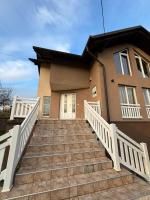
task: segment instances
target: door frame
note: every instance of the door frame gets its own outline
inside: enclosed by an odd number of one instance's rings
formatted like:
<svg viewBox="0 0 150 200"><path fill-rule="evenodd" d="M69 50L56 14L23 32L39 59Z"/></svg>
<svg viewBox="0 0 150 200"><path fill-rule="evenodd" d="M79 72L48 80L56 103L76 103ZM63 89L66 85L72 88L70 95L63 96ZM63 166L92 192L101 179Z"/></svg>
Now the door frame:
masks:
<svg viewBox="0 0 150 200"><path fill-rule="evenodd" d="M68 118L69 121L70 120L76 119L76 93L72 92L67 92L65 93L61 93L60 95L60 105L59 114L59 118L63 120L67 120L68 119L67 118L63 118L62 115L61 108L62 110L62 102L61 101L62 101L61 97L63 96L61 95L75 95L75 117L73 118L69 118L71 119Z"/></svg>

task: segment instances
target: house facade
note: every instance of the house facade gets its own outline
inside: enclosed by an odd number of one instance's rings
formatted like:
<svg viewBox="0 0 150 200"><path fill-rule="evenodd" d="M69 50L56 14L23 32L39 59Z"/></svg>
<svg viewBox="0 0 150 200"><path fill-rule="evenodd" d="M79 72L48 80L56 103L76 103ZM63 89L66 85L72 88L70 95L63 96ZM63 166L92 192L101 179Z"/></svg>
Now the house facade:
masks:
<svg viewBox="0 0 150 200"><path fill-rule="evenodd" d="M133 127L141 131L145 128L146 136L150 129L150 65L150 33L144 28L140 26L94 36L90 36L82 55L78 55L46 49L38 47L33 47L37 55L37 59L29 59L38 65L39 73L39 80L38 95L41 99L39 116L57 119L84 119L84 100L99 102L102 117L109 122L114 122L127 132L132 133L133 131Z"/></svg>

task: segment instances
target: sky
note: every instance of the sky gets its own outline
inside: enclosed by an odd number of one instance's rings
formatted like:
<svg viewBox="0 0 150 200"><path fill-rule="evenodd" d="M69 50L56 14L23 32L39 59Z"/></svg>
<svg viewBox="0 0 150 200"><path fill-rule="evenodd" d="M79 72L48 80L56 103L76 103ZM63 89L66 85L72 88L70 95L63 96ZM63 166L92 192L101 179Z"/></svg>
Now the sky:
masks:
<svg viewBox="0 0 150 200"><path fill-rule="evenodd" d="M38 46L51 49L68 52L81 55L89 35L93 35L103 33L102 19L101 14L100 0L0 0L0 80L3 86L4 87L13 88L13 95L25 97L36 97L37 93L39 73L36 66L27 59L37 57L31 46ZM103 0L106 33L107 32L133 26L141 25L150 31L150 14L149 10L150 4L150 0Z"/></svg>

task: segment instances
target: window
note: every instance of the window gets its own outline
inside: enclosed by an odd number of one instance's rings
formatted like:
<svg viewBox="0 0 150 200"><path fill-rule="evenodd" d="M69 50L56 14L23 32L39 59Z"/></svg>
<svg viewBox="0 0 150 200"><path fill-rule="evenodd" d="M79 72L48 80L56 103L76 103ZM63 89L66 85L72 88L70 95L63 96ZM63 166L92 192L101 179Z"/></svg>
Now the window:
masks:
<svg viewBox="0 0 150 200"><path fill-rule="evenodd" d="M131 71L129 59L128 52L129 51L125 50L121 52L119 52L114 54L114 58L117 71L117 73L125 75L131 75Z"/></svg>
<svg viewBox="0 0 150 200"><path fill-rule="evenodd" d="M146 78L150 77L149 63L145 61L142 57L136 54L135 56L137 67L140 77Z"/></svg>
<svg viewBox="0 0 150 200"><path fill-rule="evenodd" d="M43 96L43 116L49 116L50 112L50 96Z"/></svg>
<svg viewBox="0 0 150 200"><path fill-rule="evenodd" d="M133 104L137 104L136 94L135 92L135 88L133 87L123 86L119 86L120 100L121 104L125 104L129 105Z"/></svg>
<svg viewBox="0 0 150 200"><path fill-rule="evenodd" d="M143 91L145 103L148 107L148 104L150 107L150 89L143 89Z"/></svg>
<svg viewBox="0 0 150 200"><path fill-rule="evenodd" d="M96 86L92 88L92 96L95 97L97 96L96 87Z"/></svg>

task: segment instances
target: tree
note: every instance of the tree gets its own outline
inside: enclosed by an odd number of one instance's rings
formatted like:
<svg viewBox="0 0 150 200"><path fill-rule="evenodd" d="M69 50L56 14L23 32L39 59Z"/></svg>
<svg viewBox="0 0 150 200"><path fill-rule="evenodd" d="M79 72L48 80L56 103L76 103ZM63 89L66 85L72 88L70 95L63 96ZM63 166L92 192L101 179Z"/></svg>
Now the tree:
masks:
<svg viewBox="0 0 150 200"><path fill-rule="evenodd" d="M10 88L6 88L2 87L2 85L0 82L0 107L2 108L3 112L6 106L10 106L11 105L12 93L13 90Z"/></svg>

